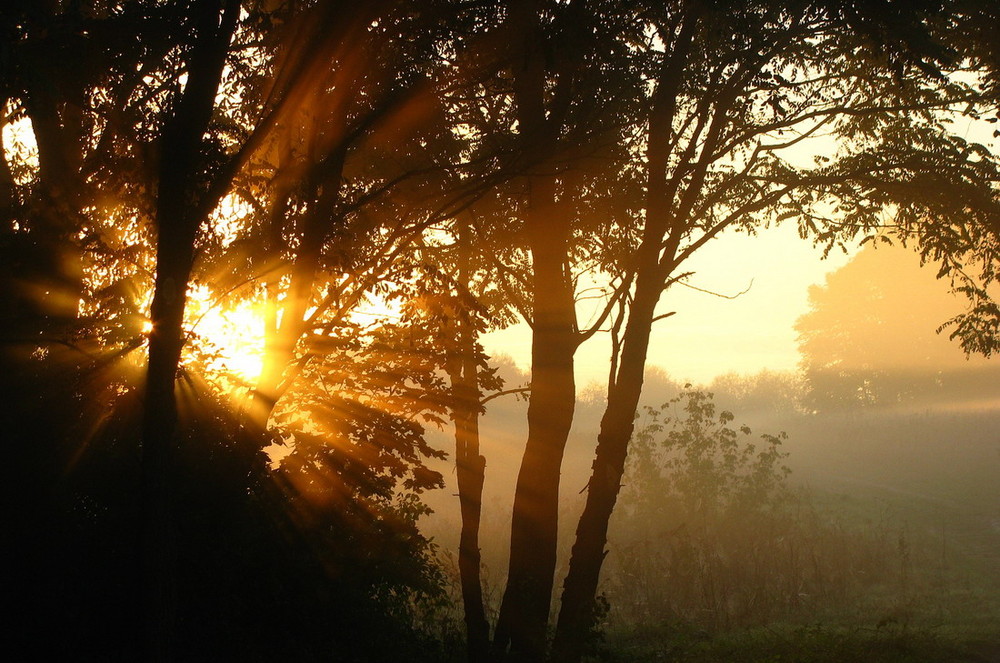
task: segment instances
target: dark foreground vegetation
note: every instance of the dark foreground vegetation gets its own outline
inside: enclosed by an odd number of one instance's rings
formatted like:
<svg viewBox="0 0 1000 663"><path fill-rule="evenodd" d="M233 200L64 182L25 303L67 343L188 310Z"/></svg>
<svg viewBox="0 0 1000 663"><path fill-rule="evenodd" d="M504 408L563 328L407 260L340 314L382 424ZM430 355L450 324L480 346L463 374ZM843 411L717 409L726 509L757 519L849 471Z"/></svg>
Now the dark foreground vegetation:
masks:
<svg viewBox="0 0 1000 663"><path fill-rule="evenodd" d="M578 663L585 658L762 658L991 655L996 629L996 558L996 508L994 443L970 431L995 430L996 369L982 361L970 372L942 360L880 305L900 293L861 266L814 292L813 311L799 320L802 378L767 375L713 390L671 385L647 371L653 325L670 323L670 289L697 286L689 260L709 243L786 224L826 252L860 244L904 246L959 296L959 311L904 305L933 313L912 329L939 327L967 352L988 356L1000 348L1000 310L994 297L1000 262L1000 161L992 147L1000 104L998 3L973 0L827 0L728 2L717 0L376 0L5 0L0 7L0 429L7 472L2 503L12 560L4 566L7 650L39 661L468 661L472 663ZM483 349L484 334L516 324L531 333L530 376L515 374ZM608 339L607 381L588 392L576 383L578 349L595 336ZM741 320L719 320L736 338Z"/></svg>

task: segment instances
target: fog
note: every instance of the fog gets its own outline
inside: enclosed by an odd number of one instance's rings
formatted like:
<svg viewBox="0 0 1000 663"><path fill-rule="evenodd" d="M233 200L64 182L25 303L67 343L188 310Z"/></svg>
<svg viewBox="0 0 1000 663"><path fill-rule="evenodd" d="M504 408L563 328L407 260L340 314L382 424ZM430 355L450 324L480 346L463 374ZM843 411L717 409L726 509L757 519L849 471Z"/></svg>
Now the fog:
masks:
<svg viewBox="0 0 1000 663"><path fill-rule="evenodd" d="M601 587L603 636L618 647L652 647L673 647L674 654L709 655L702 647L728 632L771 633L760 637L803 639L802 647L817 647L827 632L857 633L879 642L906 635L970 642L986 639L1000 626L1000 427L1000 366L995 359L968 356L937 327L962 310L962 302L915 255L896 246L865 250L810 293L811 307L797 322L802 360L800 371L720 375L708 384L682 385L657 368L647 373L622 490L611 525ZM482 449L487 461L482 540L487 601L495 615L506 568L510 505L525 434L526 403L509 395L488 403L482 422ZM564 576L605 404L602 390L593 384L580 392L561 479L561 532L557 587ZM442 464L448 487L427 497L435 512L423 523L451 564L460 526L453 470ZM508 356L495 358L508 388L530 381ZM435 443L448 449L448 435L440 432ZM996 654L984 644L984 661Z"/></svg>

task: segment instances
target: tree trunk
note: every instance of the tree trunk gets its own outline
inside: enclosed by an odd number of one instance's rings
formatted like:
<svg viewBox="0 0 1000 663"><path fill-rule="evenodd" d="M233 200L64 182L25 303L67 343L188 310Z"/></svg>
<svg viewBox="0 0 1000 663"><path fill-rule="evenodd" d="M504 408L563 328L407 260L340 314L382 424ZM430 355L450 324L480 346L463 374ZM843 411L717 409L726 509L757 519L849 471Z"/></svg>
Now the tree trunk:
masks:
<svg viewBox="0 0 1000 663"><path fill-rule="evenodd" d="M479 428L480 394L475 357L475 339L466 321L459 330L462 371L452 383L456 404L453 415L455 425L457 478L462 523L459 550L459 567L462 590L467 638L468 659L470 663L481 663L487 660L489 649L489 627L485 614L480 572L481 556L479 537L486 458L480 455Z"/></svg>
<svg viewBox="0 0 1000 663"><path fill-rule="evenodd" d="M569 274L570 208L557 194L557 177L551 174L531 174L530 170L544 163L558 146L560 116L546 114L546 55L541 43L541 5L533 0L511 3L508 21L511 32L523 46L512 67L514 98L517 110L519 141L529 171L525 223L532 260L532 376L527 419L528 436L516 484L512 516L508 578L495 633L493 649L499 659L508 653L513 661L531 663L545 658L548 619L556 564L560 476L562 460L575 409L574 355L578 345L573 284ZM564 85L561 94L567 94L571 86Z"/></svg>
<svg viewBox="0 0 1000 663"><path fill-rule="evenodd" d="M629 444L634 428L634 417L641 393L650 335L656 307L668 276L676 266L676 252L686 227L683 221L693 198L679 212L671 207L682 179L667 180L667 167L678 94L700 16L699 3L690 3L685 8L686 15L672 50L662 63L649 109L646 153L647 185L645 199L646 219L638 255L636 289L622 341L622 353L618 371L608 389L608 404L603 416L584 510L579 521L563 592L553 648L553 659L559 663L578 663L594 625L596 591L604 558L609 521L619 494ZM694 179L705 177L703 171L695 174Z"/></svg>
<svg viewBox="0 0 1000 663"><path fill-rule="evenodd" d="M158 268L151 315L154 330L150 333L142 433L141 498L141 538L146 659L152 661L168 661L173 659L171 650L176 609L176 536L171 507L173 487L177 480L175 438L178 417L174 387L183 343L182 324L192 249L173 251L165 248L161 237L157 260Z"/></svg>
<svg viewBox="0 0 1000 663"><path fill-rule="evenodd" d="M175 636L177 563L171 498L179 481L176 442L178 415L174 387L183 343L183 319L188 284L194 260L194 242L199 227L219 201L207 197L205 187L196 184L198 172L203 168L201 153L203 137L210 122L231 36L241 8L239 0L220 0L200 4L198 39L190 61L188 81L172 116L166 121L161 135L162 153L158 171L156 218L156 274L151 312L151 323L142 428L141 534L146 661L172 661Z"/></svg>
<svg viewBox="0 0 1000 663"><path fill-rule="evenodd" d="M79 110L53 92L50 86L33 80L25 97L25 107L30 118L38 150L39 183L29 219L32 231L27 242L30 248L18 269L20 277L32 286L35 295L28 303L30 310L39 312L45 335L66 334L76 319L83 290L83 263L81 250L77 236L86 225L80 211L88 204L84 194L86 187L81 180L80 166L83 138L79 117Z"/></svg>
<svg viewBox="0 0 1000 663"><path fill-rule="evenodd" d="M528 437L516 485L512 517L508 580L497 624L494 647L501 656L509 646L513 660L529 662L543 660L546 647L546 634L556 563L560 474L563 455L575 409L574 355L578 344L573 287L567 273L569 233L569 220L555 202L555 182L547 177L532 188L528 212L529 239L533 263L532 373L528 412Z"/></svg>
<svg viewBox="0 0 1000 663"><path fill-rule="evenodd" d="M579 663L589 634L594 626L596 592L601 568L606 552L608 524L620 490L628 446L634 427L634 417L641 393L645 363L653 317L661 288L651 278L637 282L636 295L623 338L622 358L616 380L609 390L608 403L603 417L584 510L580 518L572 551L568 575L565 580L553 649L553 659L559 663Z"/></svg>
<svg viewBox="0 0 1000 663"><path fill-rule="evenodd" d="M474 310L458 313L456 320L458 347L457 358L448 365L454 400L452 415L455 427L456 449L456 470L462 522L459 549L459 568L463 599L467 641L467 660L471 663L485 663L489 656L489 626L485 613L481 577L481 553L479 540L486 459L480 453L480 433L479 426L481 393L479 381L477 354L477 335L473 320ZM470 223L463 223L459 229L459 250L458 283L462 289L468 288L472 280Z"/></svg>

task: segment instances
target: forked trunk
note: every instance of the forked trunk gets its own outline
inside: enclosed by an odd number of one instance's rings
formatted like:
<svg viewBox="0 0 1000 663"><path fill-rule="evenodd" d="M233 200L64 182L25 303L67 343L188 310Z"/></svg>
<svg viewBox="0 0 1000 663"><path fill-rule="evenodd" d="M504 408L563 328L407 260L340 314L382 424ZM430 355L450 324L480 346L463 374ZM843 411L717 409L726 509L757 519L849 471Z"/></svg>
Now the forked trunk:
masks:
<svg viewBox="0 0 1000 663"><path fill-rule="evenodd" d="M651 327L660 289L645 279L637 284L636 295L623 338L622 358L616 380L609 390L608 403L603 417L584 510L579 521L567 576L565 580L553 649L553 659L558 663L578 663L595 624L595 601L600 572L606 552L608 524L620 490L628 446L634 427L634 415L640 398Z"/></svg>

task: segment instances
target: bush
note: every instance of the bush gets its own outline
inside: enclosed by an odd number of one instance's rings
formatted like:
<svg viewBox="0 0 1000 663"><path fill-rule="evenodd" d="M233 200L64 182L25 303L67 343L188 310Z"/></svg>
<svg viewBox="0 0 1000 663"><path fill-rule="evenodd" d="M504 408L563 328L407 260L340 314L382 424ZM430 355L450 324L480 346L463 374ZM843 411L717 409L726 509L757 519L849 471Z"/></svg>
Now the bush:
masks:
<svg viewBox="0 0 1000 663"><path fill-rule="evenodd" d="M784 615L816 610L831 603L841 603L857 589L880 578L896 577L905 571L905 541L885 523L857 532L820 513L805 493L792 491L787 484L786 453L781 448L785 433L754 435L748 426L733 428L734 415L727 411L716 412L712 394L688 389L659 409L647 408L644 421L635 437L626 472L625 485L610 536L615 554L610 555L605 591L613 607L612 618L632 625L680 623L714 631L765 623Z"/></svg>

